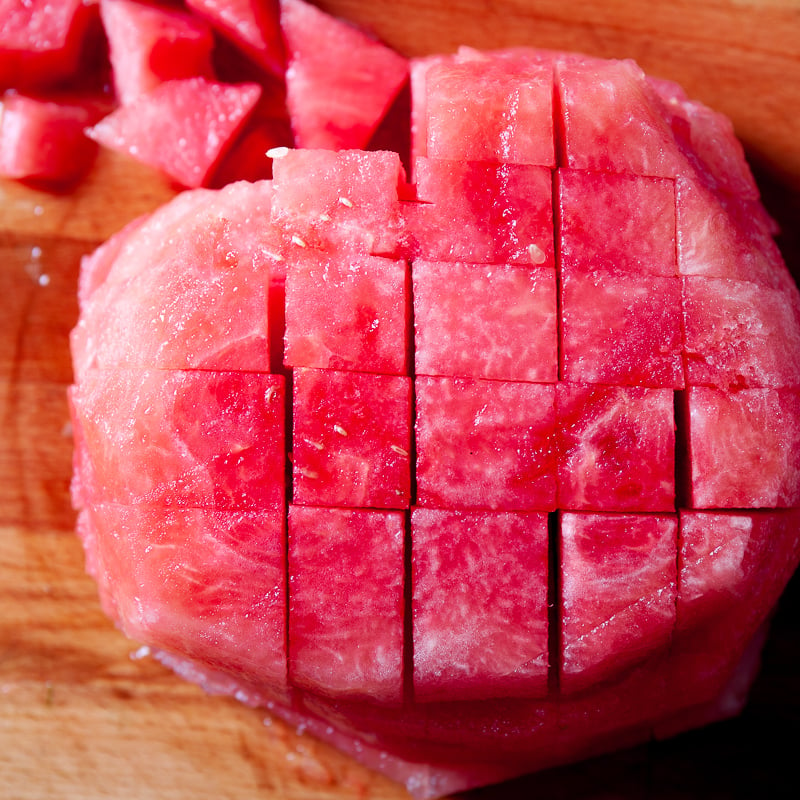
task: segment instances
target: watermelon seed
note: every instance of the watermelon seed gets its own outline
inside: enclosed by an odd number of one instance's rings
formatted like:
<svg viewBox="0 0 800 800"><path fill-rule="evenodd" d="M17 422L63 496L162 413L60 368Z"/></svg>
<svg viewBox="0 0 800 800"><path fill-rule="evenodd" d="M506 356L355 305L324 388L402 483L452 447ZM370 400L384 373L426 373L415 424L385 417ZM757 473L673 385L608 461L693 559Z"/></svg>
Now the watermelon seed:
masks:
<svg viewBox="0 0 800 800"><path fill-rule="evenodd" d="M331 221L331 217L326 213L322 213L319 218L321 221L326 222L326 223Z"/></svg>
<svg viewBox="0 0 800 800"><path fill-rule="evenodd" d="M390 446L391 450L404 457L408 457L409 453L404 449L394 444Z"/></svg>
<svg viewBox="0 0 800 800"><path fill-rule="evenodd" d="M272 159L276 159L285 157L289 152L289 148L285 146L271 148L266 151L266 156Z"/></svg>
<svg viewBox="0 0 800 800"><path fill-rule="evenodd" d="M531 260L534 264L541 264L545 262L546 258L545 252L538 245L534 244L530 244L527 249L528 249L528 253Z"/></svg>
<svg viewBox="0 0 800 800"><path fill-rule="evenodd" d="M333 427L334 431L342 436L346 436L348 435L346 430L341 426L337 424L336 423Z"/></svg>
<svg viewBox="0 0 800 800"><path fill-rule="evenodd" d="M304 437L304 441L311 446L318 450L323 450L325 446L321 443Z"/></svg>
<svg viewBox="0 0 800 800"><path fill-rule="evenodd" d="M348 208L353 208L353 204L351 200L343 195L338 198L338 202L342 205Z"/></svg>
<svg viewBox="0 0 800 800"><path fill-rule="evenodd" d="M300 474L309 479L313 480L319 478L319 473L305 468L299 468L298 470Z"/></svg>
<svg viewBox="0 0 800 800"><path fill-rule="evenodd" d="M304 248L307 247L307 243L303 239L296 235L292 235L291 240L292 243L299 246Z"/></svg>

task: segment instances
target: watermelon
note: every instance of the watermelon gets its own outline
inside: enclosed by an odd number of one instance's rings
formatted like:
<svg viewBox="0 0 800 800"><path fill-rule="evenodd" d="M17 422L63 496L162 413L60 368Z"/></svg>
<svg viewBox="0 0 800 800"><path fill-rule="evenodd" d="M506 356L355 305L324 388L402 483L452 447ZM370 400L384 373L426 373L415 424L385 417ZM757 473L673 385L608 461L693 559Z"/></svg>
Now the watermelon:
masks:
<svg viewBox="0 0 800 800"><path fill-rule="evenodd" d="M649 79L634 63L523 49L488 54L464 50L411 62L413 166L407 174L397 153L331 147L273 151L273 179L188 192L127 228L83 262L79 322L71 336L76 378L70 394L76 441L73 492L88 564L107 614L181 676L279 715L405 785L417 797L436 797L668 735L739 712L754 673L765 624L800 556L800 295L773 241L774 230L728 122L665 81ZM289 36L289 98L308 53ZM289 31L295 18L319 19L298 0L282 5ZM346 122L361 137L364 120Z"/></svg>

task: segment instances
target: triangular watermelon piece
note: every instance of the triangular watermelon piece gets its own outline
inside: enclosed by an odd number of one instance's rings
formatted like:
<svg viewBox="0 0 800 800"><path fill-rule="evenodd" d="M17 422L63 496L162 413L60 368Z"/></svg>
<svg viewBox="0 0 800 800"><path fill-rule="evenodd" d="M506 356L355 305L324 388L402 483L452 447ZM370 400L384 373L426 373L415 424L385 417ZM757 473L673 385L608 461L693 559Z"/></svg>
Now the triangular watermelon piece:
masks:
<svg viewBox="0 0 800 800"><path fill-rule="evenodd" d="M408 78L408 61L387 47L351 25L335 18L301 0L281 0L281 19L287 46L289 62L286 75L287 87L287 100L298 148L356 149L365 147Z"/></svg>
<svg viewBox="0 0 800 800"><path fill-rule="evenodd" d="M115 90L120 103L128 104L138 96L154 89L164 81L199 76L212 78L211 53L214 43L210 27L203 21L183 12L153 6L134 0L100 0L101 21L108 38Z"/></svg>
<svg viewBox="0 0 800 800"><path fill-rule="evenodd" d="M130 155L140 161L161 170L186 188L202 186L254 108L261 94L260 86L252 83L235 85L209 81L197 77L183 80L167 81L148 94L141 96L130 105L119 108L88 131L90 136L102 145Z"/></svg>
<svg viewBox="0 0 800 800"><path fill-rule="evenodd" d="M232 41L258 64L274 75L281 76L284 70L284 51L279 20L279 7L278 0L186 0L186 5L199 16L204 18L221 33Z"/></svg>

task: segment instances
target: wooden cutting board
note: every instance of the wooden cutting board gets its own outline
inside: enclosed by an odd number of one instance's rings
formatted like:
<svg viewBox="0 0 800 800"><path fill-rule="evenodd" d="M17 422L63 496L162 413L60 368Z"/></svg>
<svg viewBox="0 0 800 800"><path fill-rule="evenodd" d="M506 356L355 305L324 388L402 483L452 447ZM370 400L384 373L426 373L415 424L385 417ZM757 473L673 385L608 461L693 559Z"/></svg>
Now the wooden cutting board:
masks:
<svg viewBox="0 0 800 800"><path fill-rule="evenodd" d="M92 582L85 576L68 497L71 451L65 389L71 378L67 335L77 316L75 293L79 258L128 220L159 205L174 193L163 178L122 158L103 153L88 180L72 193L59 196L0 182L0 643L0 796L10 800L127 799L192 800L403 798L404 791L277 721L225 699L210 698L146 658L135 658L136 645L119 635L100 612ZM637 59L649 73L680 81L691 94L730 115L756 168L768 207L785 228L780 241L795 275L800 274L800 0L669 0L651 5L628 0L596 0L579 4L560 0L443 0L338 0L320 5L373 29L378 36L409 56L451 50L463 43L483 48L525 44ZM795 755L789 747L800 718L800 590L795 579L776 617L763 671L743 718L660 744L473 793L474 798L528 797L539 793L560 798L790 797Z"/></svg>

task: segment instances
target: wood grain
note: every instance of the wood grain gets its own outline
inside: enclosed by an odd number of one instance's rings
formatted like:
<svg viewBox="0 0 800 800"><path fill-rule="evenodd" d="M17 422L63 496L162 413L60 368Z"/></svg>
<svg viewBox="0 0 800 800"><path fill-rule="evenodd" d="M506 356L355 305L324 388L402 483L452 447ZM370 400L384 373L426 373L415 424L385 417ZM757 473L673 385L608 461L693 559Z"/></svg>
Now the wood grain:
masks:
<svg viewBox="0 0 800 800"><path fill-rule="evenodd" d="M0 598L0 796L13 800L95 798L348 800L358 798L400 800L405 792L311 739L232 701L208 697L147 658L131 659L137 647L115 631L100 611L92 582L86 577L68 495L72 445L64 391L71 378L67 335L77 316L75 292L80 257L129 220L160 205L175 192L164 178L123 158L103 152L89 178L70 194L55 195L6 181L0 186ZM417 0L337 0L320 6L365 25L408 56L450 50L463 43L482 48L524 44L637 59L650 73L681 81L690 93L731 116L757 170L768 207L784 226L781 244L796 275L800 273L800 0L673 0L647 5L629 1L569 3L562 0L446 0L434 3ZM659 744L471 793L472 798L579 797L656 798L790 796L793 762L786 731L800 719L800 590L795 579L778 614L751 705L741 719Z"/></svg>

